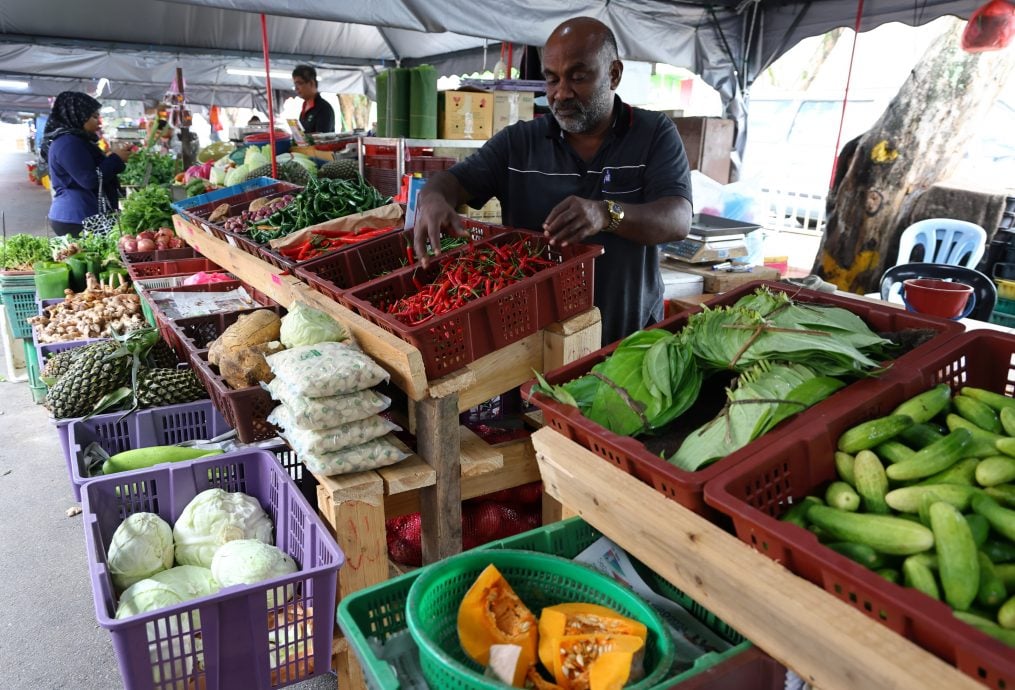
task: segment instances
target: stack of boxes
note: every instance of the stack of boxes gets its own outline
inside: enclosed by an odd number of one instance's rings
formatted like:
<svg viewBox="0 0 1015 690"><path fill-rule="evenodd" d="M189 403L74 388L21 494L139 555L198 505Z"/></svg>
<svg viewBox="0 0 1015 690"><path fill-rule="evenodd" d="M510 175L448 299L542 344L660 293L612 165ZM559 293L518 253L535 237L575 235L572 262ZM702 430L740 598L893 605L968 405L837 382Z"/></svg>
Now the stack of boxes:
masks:
<svg viewBox="0 0 1015 690"><path fill-rule="evenodd" d="M443 139L484 141L515 122L534 119L534 93L524 91L488 90L466 87L458 90L440 92L438 102L438 136Z"/></svg>

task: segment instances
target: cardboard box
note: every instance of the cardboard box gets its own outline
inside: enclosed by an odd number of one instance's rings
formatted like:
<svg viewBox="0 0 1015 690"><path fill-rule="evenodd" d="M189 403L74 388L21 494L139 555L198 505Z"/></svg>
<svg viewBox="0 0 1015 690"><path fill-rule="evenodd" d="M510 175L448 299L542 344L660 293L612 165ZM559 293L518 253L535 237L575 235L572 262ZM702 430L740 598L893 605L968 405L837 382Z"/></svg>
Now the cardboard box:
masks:
<svg viewBox="0 0 1015 690"><path fill-rule="evenodd" d="M517 122L532 120L534 116L534 93L521 91L499 91L494 91L494 106L492 135L497 133L508 126Z"/></svg>
<svg viewBox="0 0 1015 690"><path fill-rule="evenodd" d="M438 126L440 138L458 140L488 140L492 135L494 108L494 95L486 90L469 90L447 91L438 93Z"/></svg>

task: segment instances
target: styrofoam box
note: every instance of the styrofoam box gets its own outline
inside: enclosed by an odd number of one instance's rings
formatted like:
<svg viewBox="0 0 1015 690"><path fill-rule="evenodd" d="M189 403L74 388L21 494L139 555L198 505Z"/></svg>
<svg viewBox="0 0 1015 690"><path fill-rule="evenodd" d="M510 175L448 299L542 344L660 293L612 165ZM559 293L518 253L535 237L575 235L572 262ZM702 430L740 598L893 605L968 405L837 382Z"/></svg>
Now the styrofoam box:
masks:
<svg viewBox="0 0 1015 690"><path fill-rule="evenodd" d="M698 275L661 267L661 272L664 285L664 299L673 299L681 297L700 295L703 291L703 277Z"/></svg>

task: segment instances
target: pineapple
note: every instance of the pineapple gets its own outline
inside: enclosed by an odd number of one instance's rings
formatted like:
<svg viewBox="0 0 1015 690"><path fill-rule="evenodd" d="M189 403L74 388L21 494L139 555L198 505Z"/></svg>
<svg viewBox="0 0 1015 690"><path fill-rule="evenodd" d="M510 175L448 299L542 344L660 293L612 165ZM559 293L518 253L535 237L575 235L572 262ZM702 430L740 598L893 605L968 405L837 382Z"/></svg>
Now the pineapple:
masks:
<svg viewBox="0 0 1015 690"><path fill-rule="evenodd" d="M131 359L127 357L106 358L120 350L120 344L115 341L103 341L87 348L86 352L82 353L48 391L45 402L46 406L56 418L76 418L89 414L103 397L122 386L128 381L131 371Z"/></svg>
<svg viewBox="0 0 1015 690"><path fill-rule="evenodd" d="M41 377L55 382L70 368L72 364L94 344L83 345L56 353L47 359L44 367L41 373Z"/></svg>
<svg viewBox="0 0 1015 690"><path fill-rule="evenodd" d="M181 370L165 368L142 369L138 374L135 393L138 404L143 408L185 403L206 398L207 394L202 384L192 371L188 369Z"/></svg>
<svg viewBox="0 0 1015 690"><path fill-rule="evenodd" d="M180 362L175 352L165 341L160 339L152 348L147 357L147 362L154 368L164 368L173 369Z"/></svg>
<svg viewBox="0 0 1015 690"><path fill-rule="evenodd" d="M358 162L354 159L335 159L322 166L319 172L319 177L338 179L346 179L355 180L359 175Z"/></svg>

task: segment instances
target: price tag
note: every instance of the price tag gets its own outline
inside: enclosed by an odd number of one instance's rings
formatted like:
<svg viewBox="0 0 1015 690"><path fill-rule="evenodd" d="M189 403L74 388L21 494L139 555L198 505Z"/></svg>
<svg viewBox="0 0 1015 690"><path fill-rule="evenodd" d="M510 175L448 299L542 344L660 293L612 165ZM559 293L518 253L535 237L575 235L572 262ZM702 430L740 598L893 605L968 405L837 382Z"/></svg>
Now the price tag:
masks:
<svg viewBox="0 0 1015 690"><path fill-rule="evenodd" d="M238 246L235 239L231 236L226 236L227 241L230 246L235 248Z"/></svg>
<svg viewBox="0 0 1015 690"><path fill-rule="evenodd" d="M201 224L202 229L207 233L207 234L212 235L212 231L211 230L206 224L202 223Z"/></svg>
<svg viewBox="0 0 1015 690"><path fill-rule="evenodd" d="M277 285L281 286L281 281L278 275L276 274L271 274L271 281Z"/></svg>

